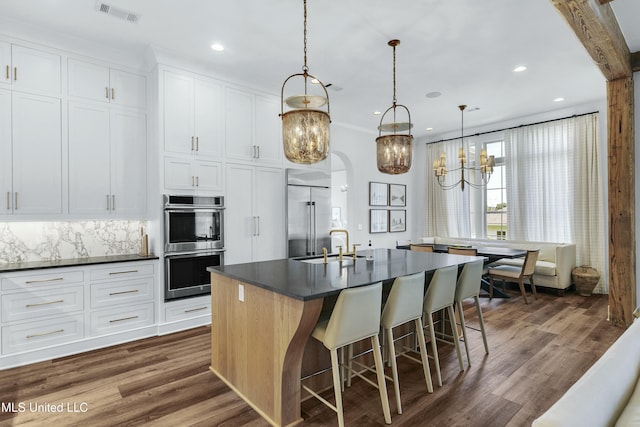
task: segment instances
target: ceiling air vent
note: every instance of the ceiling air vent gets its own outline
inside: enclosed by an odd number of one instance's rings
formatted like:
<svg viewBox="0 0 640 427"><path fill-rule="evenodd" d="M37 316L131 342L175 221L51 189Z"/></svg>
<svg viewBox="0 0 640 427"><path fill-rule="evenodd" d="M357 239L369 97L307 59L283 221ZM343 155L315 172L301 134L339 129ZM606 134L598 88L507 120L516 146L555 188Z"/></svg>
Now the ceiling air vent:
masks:
<svg viewBox="0 0 640 427"><path fill-rule="evenodd" d="M129 22L136 23L140 18L140 16L136 14L117 7L112 6L108 4L100 2L97 2L96 4L98 12L104 13L109 15Z"/></svg>

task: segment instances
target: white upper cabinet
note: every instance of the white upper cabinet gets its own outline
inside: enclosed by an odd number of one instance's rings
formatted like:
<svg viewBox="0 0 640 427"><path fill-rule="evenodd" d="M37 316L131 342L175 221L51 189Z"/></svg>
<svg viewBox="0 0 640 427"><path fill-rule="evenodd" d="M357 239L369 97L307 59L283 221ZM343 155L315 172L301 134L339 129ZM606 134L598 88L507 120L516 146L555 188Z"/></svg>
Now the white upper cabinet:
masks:
<svg viewBox="0 0 640 427"><path fill-rule="evenodd" d="M219 159L223 153L222 137L223 133L222 98L223 94L221 85L210 79L196 78L166 70L163 74L163 118L164 146L165 152L194 155L198 157L215 158Z"/></svg>
<svg viewBox="0 0 640 427"><path fill-rule="evenodd" d="M282 166L282 153L280 133L279 102L275 99L253 94L236 88L227 88L225 99L226 103L225 122L225 139L227 158L235 160L255 162L267 165Z"/></svg>
<svg viewBox="0 0 640 427"><path fill-rule="evenodd" d="M145 76L75 59L68 59L68 86L69 96L111 103L120 106L144 109L146 105L146 80Z"/></svg>
<svg viewBox="0 0 640 427"><path fill-rule="evenodd" d="M51 95L60 95L62 90L61 56L59 55L17 45L13 45L6 43L0 43L0 56L2 71L2 78L0 82L10 85L14 90Z"/></svg>
<svg viewBox="0 0 640 427"><path fill-rule="evenodd" d="M185 191L190 194L193 192L219 192L223 190L222 167L222 162L169 157L166 157L164 164L164 179L165 189Z"/></svg>

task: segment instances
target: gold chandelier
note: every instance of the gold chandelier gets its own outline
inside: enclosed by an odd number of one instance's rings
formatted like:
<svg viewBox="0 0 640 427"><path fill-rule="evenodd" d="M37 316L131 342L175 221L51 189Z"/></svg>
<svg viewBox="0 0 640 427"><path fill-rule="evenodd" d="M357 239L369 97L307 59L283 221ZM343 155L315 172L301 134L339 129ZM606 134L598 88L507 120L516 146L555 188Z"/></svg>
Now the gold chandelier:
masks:
<svg viewBox="0 0 640 427"><path fill-rule="evenodd" d="M378 128L380 136L376 138L377 152L377 166L379 171L388 174L400 174L405 173L410 170L412 159L412 145L413 137L409 131L412 127L410 113L407 107L397 103L396 94L396 48L401 42L395 39L388 42L388 45L393 47L393 101L392 106L388 108L382 116ZM396 108L401 107L406 111L408 118L408 122L396 122ZM393 122L383 124L384 116L391 110L393 110ZM382 135L383 132L393 132L387 135ZM407 134L397 133L408 130Z"/></svg>
<svg viewBox="0 0 640 427"><path fill-rule="evenodd" d="M494 168L495 162L493 155L488 157L486 149L482 149L480 155L480 167L478 168L468 166L468 164L464 148L464 111L467 105L460 105L459 108L461 112L461 146L458 151L458 160L461 167L448 171L446 165L446 154L442 152L439 159L434 160L433 165L433 170L438 183L444 190L452 189L460 185L462 192L465 188L465 184L475 188L480 188L486 185L489 181ZM460 170L460 178L455 182L451 184L445 184L445 178L448 172L456 172ZM466 171L469 176L479 173L481 182L477 183L468 179L464 176Z"/></svg>
<svg viewBox="0 0 640 427"><path fill-rule="evenodd" d="M293 74L284 81L281 91L281 111L284 153L287 159L295 163L304 164L310 164L318 162L326 158L329 152L330 143L329 138L330 131L329 98L326 88L319 79L309 74L309 69L307 65L307 1L304 0L304 64L302 68L302 73ZM287 82L294 77L302 77L304 81L304 93L300 95L293 95L284 100L284 92ZM322 87L325 96L312 95L308 94L308 79ZM285 103L291 109L285 113L284 109ZM326 105L326 111L320 110L320 108Z"/></svg>

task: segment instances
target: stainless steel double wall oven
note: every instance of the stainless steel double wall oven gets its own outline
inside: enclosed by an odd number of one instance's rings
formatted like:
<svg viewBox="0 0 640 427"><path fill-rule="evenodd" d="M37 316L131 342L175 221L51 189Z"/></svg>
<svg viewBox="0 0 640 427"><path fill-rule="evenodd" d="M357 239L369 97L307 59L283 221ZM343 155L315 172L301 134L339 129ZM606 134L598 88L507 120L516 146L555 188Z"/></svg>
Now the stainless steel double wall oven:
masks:
<svg viewBox="0 0 640 427"><path fill-rule="evenodd" d="M164 249L165 275L165 301L186 297L210 294L210 274L205 269L210 266L224 265L224 197L218 197L164 195L164 227L165 245Z"/></svg>

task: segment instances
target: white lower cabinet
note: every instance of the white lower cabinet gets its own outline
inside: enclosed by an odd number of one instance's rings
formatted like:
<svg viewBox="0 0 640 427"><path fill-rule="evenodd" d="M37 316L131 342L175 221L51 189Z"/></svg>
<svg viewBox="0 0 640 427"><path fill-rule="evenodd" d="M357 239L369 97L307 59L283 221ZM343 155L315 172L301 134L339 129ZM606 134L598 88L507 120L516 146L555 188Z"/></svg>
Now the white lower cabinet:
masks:
<svg viewBox="0 0 640 427"><path fill-rule="evenodd" d="M76 353L157 334L156 323L156 260L132 261L74 267L54 268L18 272L0 273L0 302L1 306L0 323L1 338L0 369Z"/></svg>
<svg viewBox="0 0 640 427"><path fill-rule="evenodd" d="M165 303L165 322L172 322L190 319L199 316L210 316L211 312L211 300L210 296L200 298L196 298L167 303Z"/></svg>

